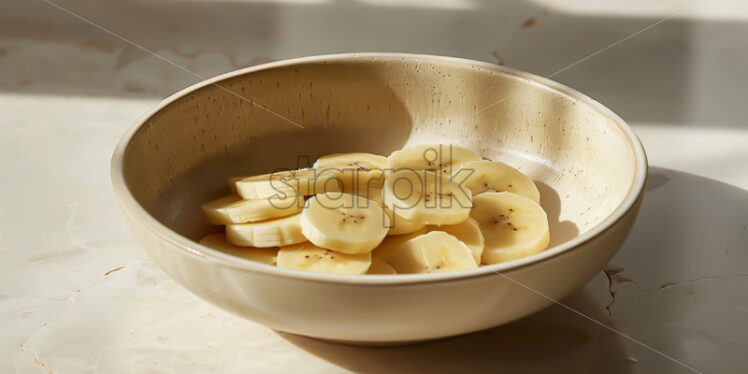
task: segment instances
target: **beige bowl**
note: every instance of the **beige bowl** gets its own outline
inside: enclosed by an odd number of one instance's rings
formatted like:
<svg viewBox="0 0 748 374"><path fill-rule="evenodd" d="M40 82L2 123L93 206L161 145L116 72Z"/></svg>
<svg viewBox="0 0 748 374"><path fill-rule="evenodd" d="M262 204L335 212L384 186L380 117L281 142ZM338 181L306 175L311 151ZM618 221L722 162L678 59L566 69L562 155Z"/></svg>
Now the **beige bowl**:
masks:
<svg viewBox="0 0 748 374"><path fill-rule="evenodd" d="M112 156L113 186L133 232L152 259L184 287L217 306L277 330L319 338L360 343L397 343L453 336L499 325L531 314L564 297L589 280L607 264L626 237L636 217L647 173L646 153L630 128L614 113L588 97L547 79L496 65L456 58L400 54L344 54L296 59L247 68L202 82L171 96L127 132ZM271 172L274 168L305 166L320 155L336 152L371 152L386 155L405 146L421 143L452 143L475 150L483 156L515 165L538 182L551 227L551 249L527 258L466 271L437 274L361 276L334 275L281 269L201 246L195 240L216 229L205 224L198 205L227 192L228 176Z"/></svg>

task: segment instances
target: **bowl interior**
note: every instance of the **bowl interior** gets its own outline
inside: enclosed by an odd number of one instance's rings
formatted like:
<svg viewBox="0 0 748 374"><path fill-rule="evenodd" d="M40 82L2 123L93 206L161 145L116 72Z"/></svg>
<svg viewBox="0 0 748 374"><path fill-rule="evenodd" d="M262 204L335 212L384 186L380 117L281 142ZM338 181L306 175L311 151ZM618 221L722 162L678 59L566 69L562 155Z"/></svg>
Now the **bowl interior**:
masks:
<svg viewBox="0 0 748 374"><path fill-rule="evenodd" d="M411 144L436 143L454 144L470 148L490 159L508 162L533 178L541 190L541 203L549 215L552 247L588 231L611 214L620 205L634 184L636 169L634 146L616 118L596 103L572 91L505 68L462 60L427 56L375 55L353 56L327 56L273 64L234 73L184 91L151 115L131 138L124 153L122 165L125 183L139 204L157 220L183 236L195 240L216 229L204 223L199 204L229 192L227 179L231 176L271 172L278 168L309 167L319 155L337 152L371 152L385 155Z"/></svg>

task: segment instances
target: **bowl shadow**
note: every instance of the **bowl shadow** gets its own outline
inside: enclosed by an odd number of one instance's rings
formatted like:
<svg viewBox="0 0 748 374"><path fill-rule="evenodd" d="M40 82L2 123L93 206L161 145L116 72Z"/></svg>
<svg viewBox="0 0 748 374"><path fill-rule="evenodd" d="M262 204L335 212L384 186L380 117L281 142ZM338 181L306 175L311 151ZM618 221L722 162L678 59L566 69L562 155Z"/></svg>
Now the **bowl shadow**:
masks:
<svg viewBox="0 0 748 374"><path fill-rule="evenodd" d="M354 346L335 343L281 332L276 332L283 338L294 345L318 357L348 370L363 373L403 373L424 372L435 373L502 372L545 373L564 367L567 372L589 372L630 373L630 365L625 364L627 356L619 336L598 325L593 323L560 306L556 305L530 316L512 323L483 331L435 341L397 346ZM581 290L564 300L564 304L610 326L603 309L586 290Z"/></svg>
<svg viewBox="0 0 748 374"><path fill-rule="evenodd" d="M549 247L555 246L570 240L578 236L580 232L577 226L574 222L566 220L560 222L561 202L560 197L556 190L547 184L541 181L535 180L535 183L540 193L541 199L541 205L546 212L549 224L550 234L550 242Z"/></svg>

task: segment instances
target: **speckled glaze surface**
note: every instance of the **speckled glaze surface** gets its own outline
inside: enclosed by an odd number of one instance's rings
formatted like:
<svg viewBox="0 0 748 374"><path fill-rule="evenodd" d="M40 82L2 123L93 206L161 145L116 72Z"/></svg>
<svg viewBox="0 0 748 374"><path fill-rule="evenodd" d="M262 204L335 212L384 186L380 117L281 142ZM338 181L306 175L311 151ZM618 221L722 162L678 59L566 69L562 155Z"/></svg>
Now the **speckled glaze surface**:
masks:
<svg viewBox="0 0 748 374"><path fill-rule="evenodd" d="M348 54L305 58L262 65L216 77L171 96L126 134L114 154L112 165L113 184L131 228L148 254L173 278L200 297L234 313L282 331L325 339L362 343L399 343L451 336L492 327L526 316L565 296L590 279L607 264L627 236L638 211L647 172L646 156L637 138L620 118L588 97L543 78L486 63L437 56L390 54ZM203 222L199 204L229 191L225 181L229 176L268 172L280 167L305 167L320 155L336 152L359 151L387 154L410 144L451 143L470 148L491 159L509 162L535 179L541 192L541 203L549 214L552 248L520 260L458 273L386 276L342 276L278 269L205 248L194 241L216 229Z"/></svg>

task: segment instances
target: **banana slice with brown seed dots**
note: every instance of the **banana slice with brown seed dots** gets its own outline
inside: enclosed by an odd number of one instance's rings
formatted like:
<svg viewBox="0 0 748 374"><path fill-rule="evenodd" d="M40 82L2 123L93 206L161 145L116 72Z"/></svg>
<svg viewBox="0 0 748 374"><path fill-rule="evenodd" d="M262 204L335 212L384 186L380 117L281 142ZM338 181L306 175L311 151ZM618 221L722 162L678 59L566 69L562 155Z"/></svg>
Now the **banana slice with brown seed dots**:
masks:
<svg viewBox="0 0 748 374"><path fill-rule="evenodd" d="M474 196L475 208L471 211L470 216L477 221L485 238L485 246L482 255L482 263L489 264L509 261L534 254L542 251L548 247L550 238L547 216L544 210L534 201L526 197L509 192L487 192Z"/></svg>
<svg viewBox="0 0 748 374"><path fill-rule="evenodd" d="M365 274L371 265L371 254L367 252L358 254L347 254L337 253L330 250L318 247L308 242L280 248L278 252L277 265L282 268L297 269L319 272L329 273L350 274Z"/></svg>
<svg viewBox="0 0 748 374"><path fill-rule="evenodd" d="M309 241L320 247L330 249L341 253L354 254L371 252L386 236L389 225L389 220L380 204L360 196L346 193L327 193L317 195L309 199L307 205L301 213L301 219L302 231Z"/></svg>
<svg viewBox="0 0 748 374"><path fill-rule="evenodd" d="M501 192L506 191L518 194L529 198L538 203L540 202L540 194L534 182L527 176L523 174L516 169L502 162L487 161L483 160L464 164L460 170L468 170L472 172L463 182L463 186L467 187L475 195L485 192ZM453 176L455 176L460 171L458 169Z"/></svg>

